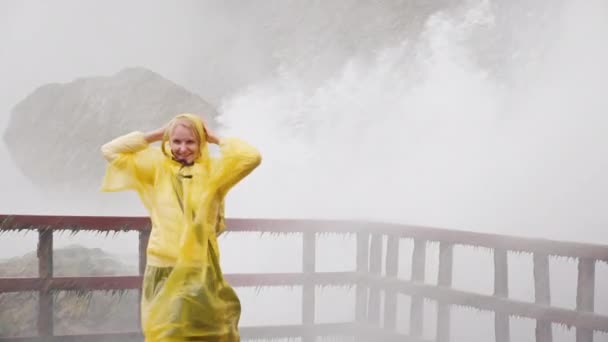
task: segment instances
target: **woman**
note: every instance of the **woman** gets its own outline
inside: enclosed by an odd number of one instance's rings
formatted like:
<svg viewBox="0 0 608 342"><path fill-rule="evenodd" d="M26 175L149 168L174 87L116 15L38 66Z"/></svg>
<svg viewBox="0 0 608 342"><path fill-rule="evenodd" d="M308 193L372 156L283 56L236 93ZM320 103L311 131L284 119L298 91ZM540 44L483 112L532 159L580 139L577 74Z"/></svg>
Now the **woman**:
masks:
<svg viewBox="0 0 608 342"><path fill-rule="evenodd" d="M148 133L133 132L115 139L104 145L101 150L108 163L101 191L135 190L151 216L152 229L147 249L147 263L143 279L143 293L141 307L143 332L147 342L184 341L239 341L238 323L240 318L240 302L235 292L224 279L219 263L218 235L224 230L223 205L227 192L261 163L261 157L257 149L236 138L218 138L208 129L203 120L193 114L181 114L172 119L165 127ZM209 155L208 143L220 145L221 157L212 159ZM155 141L161 141L160 148L151 146Z"/></svg>

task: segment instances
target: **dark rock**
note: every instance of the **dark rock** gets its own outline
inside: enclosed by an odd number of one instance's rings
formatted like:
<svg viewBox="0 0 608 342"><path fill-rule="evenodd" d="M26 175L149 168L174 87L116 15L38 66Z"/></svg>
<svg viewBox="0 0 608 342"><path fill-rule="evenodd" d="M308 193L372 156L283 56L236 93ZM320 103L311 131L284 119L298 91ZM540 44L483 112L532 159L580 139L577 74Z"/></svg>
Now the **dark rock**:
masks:
<svg viewBox="0 0 608 342"><path fill-rule="evenodd" d="M120 292L96 291L79 293L72 291L60 291L54 293L54 330L56 334L88 334L96 332L121 331L135 331L139 329L137 314L139 302L138 293L134 289ZM114 256L97 248L91 249L76 245L54 250L54 277L69 276L101 276L134 275L138 273L136 267L125 265ZM38 292L0 293L0 337L36 335L36 324L38 308ZM37 277L37 267L38 261L35 251L15 258L0 263L0 278L15 277Z"/></svg>
<svg viewBox="0 0 608 342"><path fill-rule="evenodd" d="M34 184L43 187L68 183L75 185L99 183L104 171L104 162L99 151L100 146L114 137L135 130L147 131L159 127L176 114L186 112L201 114L214 127L217 114L213 107L197 95L151 71L141 68L128 68L110 77L80 78L66 84L47 84L37 89L14 107L4 137L8 149L17 166Z"/></svg>

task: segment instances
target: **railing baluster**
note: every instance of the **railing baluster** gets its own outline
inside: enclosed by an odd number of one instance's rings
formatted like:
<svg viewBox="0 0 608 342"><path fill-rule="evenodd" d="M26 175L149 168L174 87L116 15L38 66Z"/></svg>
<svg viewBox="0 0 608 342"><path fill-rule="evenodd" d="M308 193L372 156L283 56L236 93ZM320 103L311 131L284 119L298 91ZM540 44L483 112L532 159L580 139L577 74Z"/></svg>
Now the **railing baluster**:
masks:
<svg viewBox="0 0 608 342"><path fill-rule="evenodd" d="M508 259L506 250L500 249L494 249L494 295L503 298L508 298L509 293L508 286ZM494 312L495 320L495 342L510 342L510 328L509 315L498 312Z"/></svg>
<svg viewBox="0 0 608 342"><path fill-rule="evenodd" d="M398 273L399 240L399 237L390 235L392 236L388 236L386 256L386 278L393 278L397 277ZM386 290L385 296L384 317L384 329L391 331L395 331L396 327L397 295L395 290Z"/></svg>
<svg viewBox="0 0 608 342"><path fill-rule="evenodd" d="M373 234L372 236L370 250L370 269L369 271L372 276L380 276L381 272L382 250L383 235L379 234ZM380 290L379 286L374 286L370 288L369 298L368 319L369 324L379 325L380 317Z"/></svg>
<svg viewBox="0 0 608 342"><path fill-rule="evenodd" d="M453 255L453 245L448 243L441 242L440 245L439 266L438 281L438 286L451 287L452 283ZM451 307L447 304L439 302L438 307L437 334L437 342L449 342L450 338L450 313Z"/></svg>
<svg viewBox="0 0 608 342"><path fill-rule="evenodd" d="M577 310L585 312L594 312L595 273L595 260L580 258L578 265L577 305ZM585 329L577 328L576 331L576 342L593 342L593 331Z"/></svg>
<svg viewBox="0 0 608 342"><path fill-rule="evenodd" d="M535 300L535 303L543 305L550 306L551 302L550 297L550 282L549 269L548 256L543 254L534 253L533 257L534 267ZM535 333L536 335L536 342L552 342L552 322L537 320Z"/></svg>
<svg viewBox="0 0 608 342"><path fill-rule="evenodd" d="M39 239L37 248L38 264L38 270L39 276L42 280L42 285L39 291L39 304L37 328L39 336L47 337L48 336L53 336L53 298L52 293L48 287L48 282L53 276L53 231L50 229L39 229Z"/></svg>
<svg viewBox="0 0 608 342"><path fill-rule="evenodd" d="M302 307L302 316L303 324L311 329L314 325L315 309L315 286L314 282L306 281L303 286ZM311 275L316 271L315 262L316 264L316 236L314 232L305 232L303 235L303 273ZM302 340L306 342L315 340L313 335L305 334Z"/></svg>
<svg viewBox="0 0 608 342"><path fill-rule="evenodd" d="M147 248L148 242L150 235L150 230L141 230L139 233L139 275L143 275L145 271L147 260Z"/></svg>
<svg viewBox="0 0 608 342"><path fill-rule="evenodd" d="M368 271L369 241L369 234L364 232L359 232L357 235L357 272L362 275L366 275ZM366 305L367 301L367 287L359 282L356 289L356 321L362 323L366 322L367 313L367 309Z"/></svg>
<svg viewBox="0 0 608 342"><path fill-rule="evenodd" d="M414 239L414 248L412 258L412 273L411 277L412 281L423 283L425 276L426 252L426 241L424 240ZM422 337L423 330L424 304L422 296L413 295L411 298L410 323L410 335L414 337Z"/></svg>
<svg viewBox="0 0 608 342"><path fill-rule="evenodd" d="M139 230L139 237L138 256L139 264L138 271L139 275L143 277L145 270L147 262L147 247L150 235L150 230ZM138 288L138 295L140 304L143 296L142 287ZM136 310L137 312L138 321L141 321L141 310Z"/></svg>

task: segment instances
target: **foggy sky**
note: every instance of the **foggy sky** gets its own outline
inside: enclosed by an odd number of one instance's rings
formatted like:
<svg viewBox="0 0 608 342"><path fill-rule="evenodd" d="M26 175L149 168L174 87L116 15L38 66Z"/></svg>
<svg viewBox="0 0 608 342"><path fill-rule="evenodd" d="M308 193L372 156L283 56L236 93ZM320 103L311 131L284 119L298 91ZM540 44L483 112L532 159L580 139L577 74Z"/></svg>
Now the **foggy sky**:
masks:
<svg viewBox="0 0 608 342"><path fill-rule="evenodd" d="M572 1L552 9L546 32L519 17L509 18L524 31L513 35L496 73L486 68L492 55L476 44L501 20L484 1L466 1L456 11L446 11L401 36L400 20L392 31L383 19L393 13L394 1L374 2L359 11L340 11L352 2L268 2L264 5L233 1L36 1L0 0L0 131L6 129L11 108L42 84L68 82L80 77L112 75L125 67L142 66L196 93L219 108L225 133L244 136L261 149L265 162L229 198L227 215L239 217L328 217L384 220L487 232L608 244L608 214L604 198L608 188L608 155L603 151L608 143L608 97L605 92L608 75L608 46L604 43L608 27L608 3L602 0ZM57 194L37 190L17 171L2 141L0 145L0 213L41 214L144 215L134 194L98 194L89 189L62 203ZM223 239L226 271L290 271L287 260L243 259L240 251L261 249L262 239L239 241L231 236ZM79 234L77 240L59 236L57 245L76 242L120 253L135 251L135 235L106 239ZM33 250L35 235L7 234L0 237L0 259ZM386 40L376 42L373 30L349 34L350 20L386 30ZM341 260L342 253L326 245L319 248L321 257L348 268L353 260ZM282 256L297 250L299 242L286 237L275 247ZM551 4L531 0L532 5L548 11ZM111 199L116 205L98 206L101 199ZM517 296L530 291L516 287L512 290ZM471 277L454 275L455 282ZM461 252L475 260L475 252ZM127 208L115 203L132 203Z"/></svg>

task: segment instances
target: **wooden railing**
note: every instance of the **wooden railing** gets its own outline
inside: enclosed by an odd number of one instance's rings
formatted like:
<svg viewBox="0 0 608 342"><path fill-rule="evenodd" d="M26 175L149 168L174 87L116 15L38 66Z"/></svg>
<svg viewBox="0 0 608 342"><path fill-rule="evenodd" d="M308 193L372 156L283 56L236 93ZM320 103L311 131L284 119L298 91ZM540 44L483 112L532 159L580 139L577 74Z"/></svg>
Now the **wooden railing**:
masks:
<svg viewBox="0 0 608 342"><path fill-rule="evenodd" d="M594 331L608 332L608 317L594 313L595 271L597 262L608 262L608 246L563 242L381 223L333 221L245 219L228 219L227 224L229 232L269 232L281 234L298 233L302 235L303 257L302 273L228 274L227 279L234 287L255 286L302 286L302 321L300 325L247 327L241 328L242 338L247 339L302 337L304 341L313 341L316 336L337 335L355 336L364 341L374 340L391 341L428 341L423 338L424 298L438 303L435 342L450 342L450 306L467 306L494 313L495 325L495 342L510 342L510 317L524 317L536 320L536 342L551 342L553 323L576 328L576 342L592 342ZM129 217L97 217L0 215L0 231L23 230L37 230L39 235L38 250L39 278L0 278L0 293L30 291L39 291L37 336L14 338L0 337L0 341L95 341L114 336L139 336L140 332L69 336L53 336L53 291L74 290L109 290L139 289L145 264L145 250L150 230L149 219ZM139 231L139 276L77 277L53 277L53 233L60 230L85 231ZM494 295L486 295L454 289L452 285L453 263L453 249L455 245L482 247L493 250L494 272ZM346 323L322 324L315 322L315 287L326 285L356 285L355 321ZM356 234L356 270L352 272L316 272L316 243L318 235L326 233ZM551 306L549 274L549 257L578 258L578 269L576 309L572 310ZM509 298L507 254L511 252L532 253L535 302L518 301ZM429 242L439 242L438 285L425 284L424 277L427 266L427 246ZM410 280L398 278L400 239L413 240L413 248ZM399 293L411 296L409 334L398 333L397 309L397 296ZM382 273L382 258L386 269Z"/></svg>

